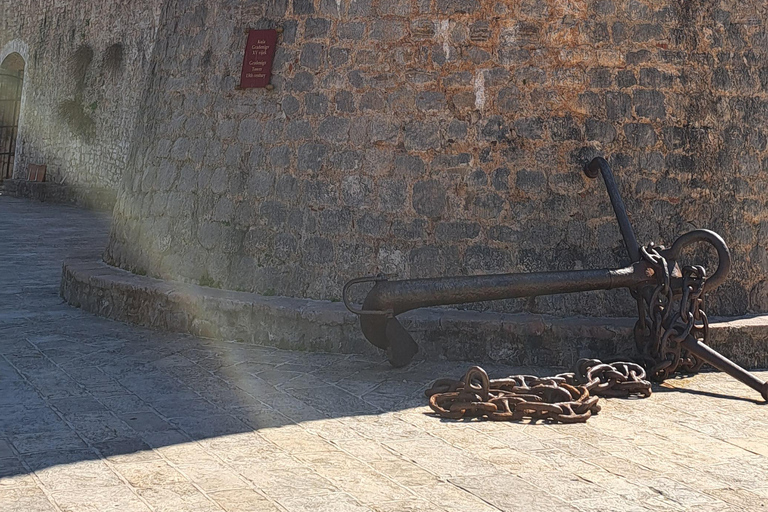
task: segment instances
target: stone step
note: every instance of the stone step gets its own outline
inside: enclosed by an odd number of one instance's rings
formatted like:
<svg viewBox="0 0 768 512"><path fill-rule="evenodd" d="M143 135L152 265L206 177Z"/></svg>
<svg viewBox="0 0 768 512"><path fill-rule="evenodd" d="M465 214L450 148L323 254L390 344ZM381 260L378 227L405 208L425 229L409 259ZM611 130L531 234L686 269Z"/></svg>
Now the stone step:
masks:
<svg viewBox="0 0 768 512"><path fill-rule="evenodd" d="M3 195L15 197L34 199L43 202L74 205L80 207L99 211L112 212L116 199L116 194L114 190L88 186L62 184L51 182L39 182L15 179L8 179L3 181Z"/></svg>
<svg viewBox="0 0 768 512"><path fill-rule="evenodd" d="M382 353L362 337L356 316L347 311L342 303L296 298L267 296L155 279L130 273L96 260L72 258L64 261L60 295L70 304L101 316L158 329L295 350L373 355ZM478 363L571 367L581 357L610 358L634 353L632 334L635 318L561 317L530 314L509 314L469 311L446 308L423 308L398 317L421 347L416 359L472 361ZM750 317L715 319L711 325L711 346L746 368L768 367L768 315Z"/></svg>

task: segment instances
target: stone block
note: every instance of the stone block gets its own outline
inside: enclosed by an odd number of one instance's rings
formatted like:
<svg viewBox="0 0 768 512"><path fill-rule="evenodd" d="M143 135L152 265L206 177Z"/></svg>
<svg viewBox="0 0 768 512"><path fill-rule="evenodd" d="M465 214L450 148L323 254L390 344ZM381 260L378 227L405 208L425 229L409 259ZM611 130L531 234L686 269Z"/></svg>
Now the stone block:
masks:
<svg viewBox="0 0 768 512"><path fill-rule="evenodd" d="M327 36L331 26L330 20L322 18L309 18L305 21L304 36L306 39L323 38Z"/></svg>
<svg viewBox="0 0 768 512"><path fill-rule="evenodd" d="M327 147L324 144L312 143L301 144L298 149L297 163L299 171L306 171L317 172L322 168L328 153Z"/></svg>
<svg viewBox="0 0 768 512"><path fill-rule="evenodd" d="M526 118L524 119L520 119L514 122L514 129L518 136L528 139L542 139L544 127L543 124L543 120L539 118Z"/></svg>
<svg viewBox="0 0 768 512"><path fill-rule="evenodd" d="M394 158L394 169L396 173L401 174L417 178L425 174L426 166L422 158L416 155L399 153Z"/></svg>
<svg viewBox="0 0 768 512"><path fill-rule="evenodd" d="M277 169L286 169L290 166L292 153L291 147L287 146L276 146L271 149L269 153L269 163L272 168Z"/></svg>
<svg viewBox="0 0 768 512"><path fill-rule="evenodd" d="M592 118L586 120L585 125L585 132L587 140L592 140L600 142L603 144L609 144L615 140L617 134L616 130L611 123Z"/></svg>
<svg viewBox="0 0 768 512"><path fill-rule="evenodd" d="M329 51L329 64L334 68L342 67L349 61L350 55L350 50L346 48L340 48L332 47Z"/></svg>
<svg viewBox="0 0 768 512"><path fill-rule="evenodd" d="M314 131L312 125L307 120L301 119L297 119L290 121L286 124L285 133L286 139L290 141L298 141L311 139L314 135Z"/></svg>
<svg viewBox="0 0 768 512"><path fill-rule="evenodd" d="M474 13L480 9L480 2L477 0L437 0L437 9L439 13L446 14L469 13Z"/></svg>
<svg viewBox="0 0 768 512"><path fill-rule="evenodd" d="M402 21L391 19L378 19L370 22L370 32L369 37L373 40L377 40L389 42L400 40L406 35L406 24Z"/></svg>
<svg viewBox="0 0 768 512"><path fill-rule="evenodd" d="M605 94L606 114L609 121L619 121L629 119L631 115L632 102L631 97L627 94L619 92L609 92Z"/></svg>
<svg viewBox="0 0 768 512"><path fill-rule="evenodd" d="M572 117L568 116L566 117L558 117L551 119L549 126L550 133L552 140L559 142L571 140L583 140L584 137L581 125L576 122Z"/></svg>
<svg viewBox="0 0 768 512"><path fill-rule="evenodd" d="M382 142L395 143L398 139L400 131L400 125L384 117L378 117L371 120L368 133L372 142Z"/></svg>
<svg viewBox="0 0 768 512"><path fill-rule="evenodd" d="M417 39L427 39L431 38L435 35L436 31L435 24L433 20L429 19L417 19L411 21L411 28L410 30L413 37Z"/></svg>
<svg viewBox="0 0 768 512"><path fill-rule="evenodd" d="M363 152L352 150L351 151L335 152L329 156L329 166L334 169L341 171L348 172L358 171L362 166L364 158Z"/></svg>
<svg viewBox="0 0 768 512"><path fill-rule="evenodd" d="M346 112L351 113L356 111L354 96L351 92L347 91L340 91L335 94L334 100L337 111L342 112Z"/></svg>
<svg viewBox="0 0 768 512"><path fill-rule="evenodd" d="M318 265L331 263L334 258L334 251L333 244L329 239L320 237L309 237L302 243L302 251L304 255L304 260L311 265Z"/></svg>
<svg viewBox="0 0 768 512"><path fill-rule="evenodd" d="M362 22L345 22L337 24L337 33L339 38L343 40L351 40L356 41L362 39L365 32L365 24Z"/></svg>
<svg viewBox="0 0 768 512"><path fill-rule="evenodd" d="M509 184L510 170L505 167L501 167L494 170L492 174L491 181L493 188L499 191L507 191L509 188Z"/></svg>
<svg viewBox="0 0 768 512"><path fill-rule="evenodd" d="M635 74L632 70L622 70L617 73L616 81L619 88L628 88L638 84Z"/></svg>
<svg viewBox="0 0 768 512"><path fill-rule="evenodd" d="M486 193L479 193L467 195L467 210L471 212L474 217L480 219L498 219L507 202L498 194L488 192Z"/></svg>
<svg viewBox="0 0 768 512"><path fill-rule="evenodd" d="M293 13L303 15L310 14L314 14L315 10L313 0L292 0Z"/></svg>
<svg viewBox="0 0 768 512"><path fill-rule="evenodd" d="M547 186L546 176L540 171L534 171L523 169L516 173L515 186L521 190L530 193L541 193L545 191Z"/></svg>
<svg viewBox="0 0 768 512"><path fill-rule="evenodd" d="M372 0L350 0L348 10L348 15L353 18L362 17L368 17L372 12Z"/></svg>
<svg viewBox="0 0 768 512"><path fill-rule="evenodd" d="M657 136L652 125L643 123L629 123L624 126L624 133L629 143L633 146L639 148L645 148L655 145L657 141Z"/></svg>
<svg viewBox="0 0 768 512"><path fill-rule="evenodd" d="M312 90L314 86L314 74L304 71L296 73L293 79L289 82L292 90L299 92L304 92Z"/></svg>
<svg viewBox="0 0 768 512"><path fill-rule="evenodd" d="M449 140L449 142L454 141L462 141L466 139L468 135L469 126L467 122L456 120L455 119L451 121L446 130L446 135Z"/></svg>
<svg viewBox="0 0 768 512"><path fill-rule="evenodd" d="M442 145L442 138L440 126L437 122L431 122L413 121L405 124L405 145L406 149L411 150L422 151L430 149L439 149Z"/></svg>
<svg viewBox="0 0 768 512"><path fill-rule="evenodd" d="M414 209L418 214L430 217L439 217L444 211L446 207L446 194L443 185L436 180L423 180L415 183L413 187L413 195L412 204Z"/></svg>
<svg viewBox="0 0 768 512"><path fill-rule="evenodd" d="M644 24L640 24L635 26L632 31L632 40L635 42L644 42L662 39L664 35L664 30L662 26L657 24L650 24L646 23Z"/></svg>
<svg viewBox="0 0 768 512"><path fill-rule="evenodd" d="M480 225L474 222L443 222L437 224L435 230L435 234L437 242L448 242L476 238L480 232Z"/></svg>
<svg viewBox="0 0 768 512"><path fill-rule="evenodd" d="M368 110L375 111L379 112L384 110L385 105L385 101L384 97L382 93L378 91L368 91L361 96L359 104L361 110Z"/></svg>
<svg viewBox="0 0 768 512"><path fill-rule="evenodd" d="M612 82L612 74L610 69L606 68L597 68L589 71L590 87L597 88L607 88L611 86Z"/></svg>
<svg viewBox="0 0 768 512"><path fill-rule="evenodd" d="M317 70L324 66L326 50L324 45L319 43L307 43L302 48L300 56L300 64L305 67L311 70Z"/></svg>
<svg viewBox="0 0 768 512"><path fill-rule="evenodd" d="M665 98L664 94L658 91L652 90L645 90L639 89L634 92L633 99L634 110L639 117L644 117L653 120L662 119L666 117Z"/></svg>
<svg viewBox="0 0 768 512"><path fill-rule="evenodd" d="M309 115L326 115L328 108L328 99L326 95L322 93L307 93L304 98L305 112Z"/></svg>
<svg viewBox="0 0 768 512"><path fill-rule="evenodd" d="M446 99L444 93L437 91L425 91L416 95L416 106L421 110L432 111L445 109L446 105Z"/></svg>

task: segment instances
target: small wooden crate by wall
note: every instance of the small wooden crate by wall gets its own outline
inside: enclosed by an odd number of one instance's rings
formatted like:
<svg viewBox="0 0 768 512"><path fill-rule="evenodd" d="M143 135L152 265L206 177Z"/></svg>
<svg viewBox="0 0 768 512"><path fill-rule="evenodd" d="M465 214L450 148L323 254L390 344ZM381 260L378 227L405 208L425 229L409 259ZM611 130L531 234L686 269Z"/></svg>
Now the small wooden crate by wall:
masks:
<svg viewBox="0 0 768 512"><path fill-rule="evenodd" d="M28 173L27 180L29 181L44 182L47 169L46 165L29 164L28 169Z"/></svg>

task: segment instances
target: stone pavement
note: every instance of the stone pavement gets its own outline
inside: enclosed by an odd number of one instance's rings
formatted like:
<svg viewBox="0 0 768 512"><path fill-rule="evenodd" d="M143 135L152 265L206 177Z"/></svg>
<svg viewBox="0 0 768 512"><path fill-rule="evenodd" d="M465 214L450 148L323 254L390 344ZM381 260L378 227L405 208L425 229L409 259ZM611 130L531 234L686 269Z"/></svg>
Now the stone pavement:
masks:
<svg viewBox="0 0 768 512"><path fill-rule="evenodd" d="M649 400L603 400L603 411L584 425L511 424L442 421L426 414L423 389L436 377L461 375L468 363L423 363L403 369L391 370L383 359L296 352L155 332L95 317L63 304L58 295L61 259L78 251L95 254L104 246L109 219L87 211L0 197L0 511L239 511L456 511L539 510L597 511L682 510L711 511L768 510L768 407L756 402L758 394L720 374L708 373L660 386ZM552 371L546 369L488 368L491 374Z"/></svg>

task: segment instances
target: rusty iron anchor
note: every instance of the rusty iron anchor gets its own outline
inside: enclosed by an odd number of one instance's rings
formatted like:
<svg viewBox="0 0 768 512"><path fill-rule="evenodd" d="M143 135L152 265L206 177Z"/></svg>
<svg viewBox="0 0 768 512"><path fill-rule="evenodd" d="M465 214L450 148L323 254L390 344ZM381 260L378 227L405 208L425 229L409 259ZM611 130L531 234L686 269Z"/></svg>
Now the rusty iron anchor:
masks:
<svg viewBox="0 0 768 512"><path fill-rule="evenodd" d="M609 164L603 157L597 157L585 166L584 172L590 179L602 175L626 248L632 263L624 268L444 277L400 280L393 281L382 275L352 279L343 286L343 301L348 310L360 317L361 329L367 340L387 353L390 363L396 367L407 365L418 352L418 345L396 316L417 308L556 294L627 288L638 303L639 318L633 330L639 359L646 368L651 379L661 381L680 371L696 373L705 362L726 373L759 392L768 402L768 384L709 347L709 324L702 307L705 292L711 292L725 281L731 265L730 251L721 236L711 230L699 229L681 235L669 249L651 244L642 248L637 241ZM708 243L718 254L718 268L709 278L702 266L679 266L678 260L684 248L699 243ZM348 298L351 286L369 282L375 283L364 299L361 309L354 307Z"/></svg>

